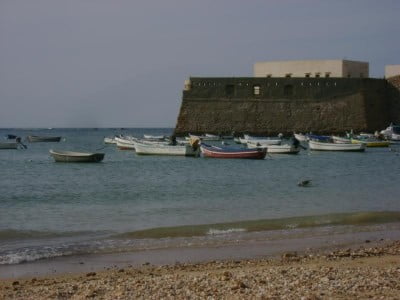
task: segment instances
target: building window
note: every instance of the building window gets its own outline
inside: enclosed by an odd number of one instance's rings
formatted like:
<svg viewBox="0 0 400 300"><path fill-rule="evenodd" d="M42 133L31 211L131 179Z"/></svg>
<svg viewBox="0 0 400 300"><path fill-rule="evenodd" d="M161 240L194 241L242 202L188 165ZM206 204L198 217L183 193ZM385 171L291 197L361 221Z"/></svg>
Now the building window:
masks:
<svg viewBox="0 0 400 300"><path fill-rule="evenodd" d="M364 77L363 73L360 73L360 78L363 78Z"/></svg>
<svg viewBox="0 0 400 300"><path fill-rule="evenodd" d="M254 87L253 85L253 94L256 95L260 95L260 86L259 85L255 85Z"/></svg>
<svg viewBox="0 0 400 300"><path fill-rule="evenodd" d="M311 73L305 73L305 77L308 78L311 76Z"/></svg>
<svg viewBox="0 0 400 300"><path fill-rule="evenodd" d="M230 97L234 95L235 90L235 86L233 85L226 85L225 88L225 93L227 97Z"/></svg>
<svg viewBox="0 0 400 300"><path fill-rule="evenodd" d="M330 76L330 72L326 72L325 75L326 78L329 78Z"/></svg>
<svg viewBox="0 0 400 300"><path fill-rule="evenodd" d="M320 77L320 73L315 73L315 77L318 78Z"/></svg>
<svg viewBox="0 0 400 300"><path fill-rule="evenodd" d="M292 73L288 73L284 76L287 78L291 78L292 77Z"/></svg>

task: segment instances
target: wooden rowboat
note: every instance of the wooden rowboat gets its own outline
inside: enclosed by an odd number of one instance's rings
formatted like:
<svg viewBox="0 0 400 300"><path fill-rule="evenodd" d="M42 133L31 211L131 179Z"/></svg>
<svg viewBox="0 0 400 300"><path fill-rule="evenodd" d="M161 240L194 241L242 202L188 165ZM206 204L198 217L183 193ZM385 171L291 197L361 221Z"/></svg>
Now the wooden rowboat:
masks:
<svg viewBox="0 0 400 300"><path fill-rule="evenodd" d="M158 155L181 156L199 156L199 150L198 146L193 146L189 144L183 145L176 145L160 144L162 143L156 144L145 143L139 142L135 142L135 146L136 154L141 155Z"/></svg>
<svg viewBox="0 0 400 300"><path fill-rule="evenodd" d="M390 141L386 141L372 140L365 139L367 140L365 140L351 139L351 143L356 144L365 144L366 147L389 147L390 143Z"/></svg>
<svg viewBox="0 0 400 300"><path fill-rule="evenodd" d="M38 136L30 135L32 136L27 136L27 140L32 143L35 142L60 142L61 138L62 137L56 136Z"/></svg>
<svg viewBox="0 0 400 300"><path fill-rule="evenodd" d="M0 142L0 149L18 149L18 143L14 142Z"/></svg>
<svg viewBox="0 0 400 300"><path fill-rule="evenodd" d="M66 151L50 150L49 152L56 162L99 162L103 160L105 154L103 153L86 153L80 152Z"/></svg>
<svg viewBox="0 0 400 300"><path fill-rule="evenodd" d="M267 151L268 150L260 148L252 149L239 149L224 147L218 147L205 144L201 143L201 150L204 157L217 158L231 158L254 159L264 159L266 155Z"/></svg>
<svg viewBox="0 0 400 300"><path fill-rule="evenodd" d="M260 148L265 148L267 149L267 153L272 154L298 154L300 150L300 147L296 147L295 145L286 144L280 145L262 145L251 143L247 143L247 145L249 149Z"/></svg>
<svg viewBox="0 0 400 300"><path fill-rule="evenodd" d="M319 142L311 140L309 142L309 147L311 150L326 151L364 151L365 149L365 144L344 144L325 142Z"/></svg>

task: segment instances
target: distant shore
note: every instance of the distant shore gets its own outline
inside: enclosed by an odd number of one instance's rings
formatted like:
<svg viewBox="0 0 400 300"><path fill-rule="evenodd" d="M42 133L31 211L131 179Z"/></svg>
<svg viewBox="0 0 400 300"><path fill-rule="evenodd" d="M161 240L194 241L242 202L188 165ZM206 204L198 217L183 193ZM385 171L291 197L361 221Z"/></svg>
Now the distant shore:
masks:
<svg viewBox="0 0 400 300"><path fill-rule="evenodd" d="M212 297L218 299L261 299L266 298L307 299L342 298L348 299L363 298L373 298L396 299L400 288L400 241L383 241L371 242L367 240L363 246L326 251L308 252L301 254L294 252L283 252L280 257L251 259L213 261L202 263L179 263L172 265L157 266L146 264L140 267L111 268L104 271L62 275L23 279L13 279L0 281L0 299L46 299L50 298L75 299L90 298L113 299L133 299L137 298L152 299L165 298L169 299L200 298Z"/></svg>

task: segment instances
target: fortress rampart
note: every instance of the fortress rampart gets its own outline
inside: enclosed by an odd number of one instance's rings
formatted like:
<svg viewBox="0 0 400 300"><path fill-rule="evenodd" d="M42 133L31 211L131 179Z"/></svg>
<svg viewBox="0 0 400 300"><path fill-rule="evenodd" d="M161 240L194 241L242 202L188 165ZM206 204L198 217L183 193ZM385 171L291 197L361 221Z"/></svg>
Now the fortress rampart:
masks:
<svg viewBox="0 0 400 300"><path fill-rule="evenodd" d="M365 78L282 78L250 77L224 78L204 78L192 77L183 91L182 102L175 130L175 135L184 135L188 133L202 133L227 134L233 132L237 134L246 133L265 135L274 135L278 133L289 134L296 132L333 133L342 133L349 130L371 132L385 128L391 122L400 122L400 77L394 77L389 80Z"/></svg>

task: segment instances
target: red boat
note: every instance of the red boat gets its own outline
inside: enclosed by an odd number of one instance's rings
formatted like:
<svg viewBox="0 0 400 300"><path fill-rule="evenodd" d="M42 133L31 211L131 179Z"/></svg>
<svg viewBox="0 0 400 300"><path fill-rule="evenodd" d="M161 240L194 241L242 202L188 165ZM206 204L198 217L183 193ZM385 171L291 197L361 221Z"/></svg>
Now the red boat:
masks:
<svg viewBox="0 0 400 300"><path fill-rule="evenodd" d="M201 143L201 150L204 157L217 158L229 158L252 159L264 159L266 155L267 150L266 148L260 149L262 148L250 149L242 149L223 147L218 147L205 144Z"/></svg>

